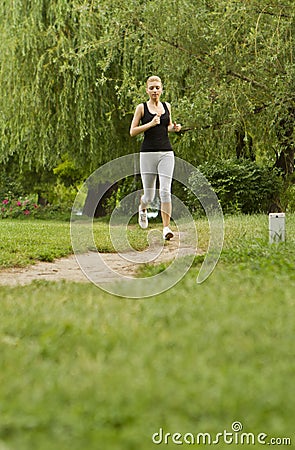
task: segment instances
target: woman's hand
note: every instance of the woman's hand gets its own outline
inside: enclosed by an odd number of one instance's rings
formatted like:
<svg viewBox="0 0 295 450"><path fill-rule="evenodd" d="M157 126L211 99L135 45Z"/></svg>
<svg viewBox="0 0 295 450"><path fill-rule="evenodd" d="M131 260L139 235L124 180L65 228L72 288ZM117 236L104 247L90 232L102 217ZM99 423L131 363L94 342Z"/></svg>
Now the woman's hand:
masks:
<svg viewBox="0 0 295 450"><path fill-rule="evenodd" d="M175 121L171 126L170 124L169 131L179 132L181 129L181 124L177 124Z"/></svg>
<svg viewBox="0 0 295 450"><path fill-rule="evenodd" d="M173 129L175 132L179 132L181 129L181 124L176 124L178 123L174 122Z"/></svg>
<svg viewBox="0 0 295 450"><path fill-rule="evenodd" d="M153 118L151 122L150 121L151 127L153 127L160 124L160 120L161 114L157 113Z"/></svg>

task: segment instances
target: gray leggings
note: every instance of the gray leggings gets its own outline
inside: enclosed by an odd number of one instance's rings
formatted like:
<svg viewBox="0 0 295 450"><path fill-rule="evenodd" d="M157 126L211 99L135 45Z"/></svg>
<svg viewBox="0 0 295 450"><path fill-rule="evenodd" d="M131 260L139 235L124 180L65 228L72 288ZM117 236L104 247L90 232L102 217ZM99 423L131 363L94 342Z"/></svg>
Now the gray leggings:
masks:
<svg viewBox="0 0 295 450"><path fill-rule="evenodd" d="M171 189L172 177L174 169L174 155L173 151L157 151L155 152L140 152L140 170L144 192L144 194L141 199L143 205L148 206L153 200L155 196L157 175L159 177L159 192L161 203L167 203L171 202Z"/></svg>

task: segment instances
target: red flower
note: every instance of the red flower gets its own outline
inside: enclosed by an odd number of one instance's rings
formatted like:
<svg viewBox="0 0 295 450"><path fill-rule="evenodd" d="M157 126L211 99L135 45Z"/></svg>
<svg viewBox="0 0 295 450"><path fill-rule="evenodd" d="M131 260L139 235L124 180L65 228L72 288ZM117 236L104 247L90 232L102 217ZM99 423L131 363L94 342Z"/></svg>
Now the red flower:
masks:
<svg viewBox="0 0 295 450"><path fill-rule="evenodd" d="M24 212L24 215L29 215L30 213L30 211L26 209Z"/></svg>
<svg viewBox="0 0 295 450"><path fill-rule="evenodd" d="M10 202L9 201L8 199L4 199L2 203L6 205Z"/></svg>

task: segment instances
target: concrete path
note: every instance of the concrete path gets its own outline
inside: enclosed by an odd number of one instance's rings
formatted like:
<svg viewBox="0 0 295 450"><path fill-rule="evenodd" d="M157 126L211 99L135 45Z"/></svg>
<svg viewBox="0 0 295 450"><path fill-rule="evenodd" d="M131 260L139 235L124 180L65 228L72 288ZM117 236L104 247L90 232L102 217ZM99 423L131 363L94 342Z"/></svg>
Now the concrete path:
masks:
<svg viewBox="0 0 295 450"><path fill-rule="evenodd" d="M13 286L30 284L33 280L41 280L58 281L63 280L79 282L90 282L84 271L93 279L95 278L101 282L112 282L118 280L122 274L131 277L135 277L139 264L129 260L127 253L124 257L117 253L112 253L98 254L94 251L78 256L80 264L79 266L75 255L59 259L51 263L45 262L39 262L33 265L23 268L15 268L0 270L0 285L6 285ZM166 242L160 249L155 258L149 258L149 252L137 252L139 256L146 254L146 261L155 264L170 261L179 256L184 256L190 254L196 254L196 247L187 239L180 239L179 233L176 233L173 240ZM155 249L150 250L151 254ZM203 253L198 250L198 254ZM83 270L80 269L82 264Z"/></svg>

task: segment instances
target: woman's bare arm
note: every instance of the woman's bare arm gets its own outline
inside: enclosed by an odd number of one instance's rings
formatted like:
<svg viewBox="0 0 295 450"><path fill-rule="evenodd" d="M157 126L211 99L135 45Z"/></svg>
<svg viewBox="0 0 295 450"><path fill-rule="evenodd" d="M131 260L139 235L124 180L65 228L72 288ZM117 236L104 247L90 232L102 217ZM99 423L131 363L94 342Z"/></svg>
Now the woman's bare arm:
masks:
<svg viewBox="0 0 295 450"><path fill-rule="evenodd" d="M155 115L153 119L149 123L142 125L140 125L140 121L144 113L144 109L143 104L139 104L136 108L132 122L130 128L130 135L133 137L143 132L144 132L150 128L159 124L160 120L160 113L159 115Z"/></svg>

